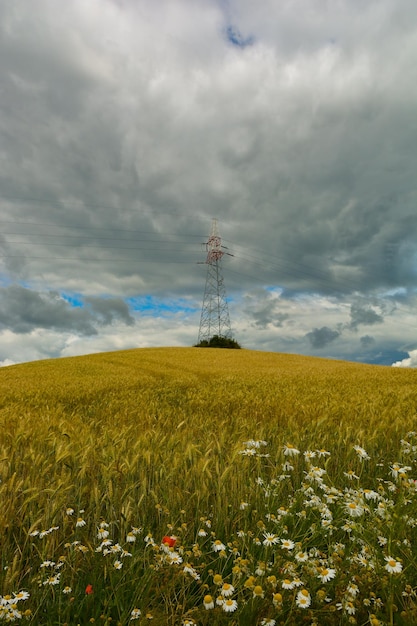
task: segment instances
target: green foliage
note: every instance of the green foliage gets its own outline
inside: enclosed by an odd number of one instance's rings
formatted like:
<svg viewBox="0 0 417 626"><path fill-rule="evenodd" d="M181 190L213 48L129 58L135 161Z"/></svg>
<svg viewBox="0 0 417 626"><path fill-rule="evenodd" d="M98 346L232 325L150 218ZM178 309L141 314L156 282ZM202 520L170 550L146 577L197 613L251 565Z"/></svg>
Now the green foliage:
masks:
<svg viewBox="0 0 417 626"><path fill-rule="evenodd" d="M198 343L195 347L223 348L232 349L241 349L240 344L234 339L217 335L215 335L209 339L211 340L203 340Z"/></svg>

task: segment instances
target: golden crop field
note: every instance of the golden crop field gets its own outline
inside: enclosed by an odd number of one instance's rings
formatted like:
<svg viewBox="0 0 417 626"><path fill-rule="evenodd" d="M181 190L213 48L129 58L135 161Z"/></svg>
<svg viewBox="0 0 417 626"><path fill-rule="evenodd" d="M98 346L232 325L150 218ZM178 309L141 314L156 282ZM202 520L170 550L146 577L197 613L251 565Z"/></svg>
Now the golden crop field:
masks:
<svg viewBox="0 0 417 626"><path fill-rule="evenodd" d="M417 370L382 367L281 354L238 350L157 347L18 365L0 369L0 529L1 535L0 622L27 620L33 624L149 623L164 625L201 624L267 625L280 624L417 624L417 548Z"/></svg>

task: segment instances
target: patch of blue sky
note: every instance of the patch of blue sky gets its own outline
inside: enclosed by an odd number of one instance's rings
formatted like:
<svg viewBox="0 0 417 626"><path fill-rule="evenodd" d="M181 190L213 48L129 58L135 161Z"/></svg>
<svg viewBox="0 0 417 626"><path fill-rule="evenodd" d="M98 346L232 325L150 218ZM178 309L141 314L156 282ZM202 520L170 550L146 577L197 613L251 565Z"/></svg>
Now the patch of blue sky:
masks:
<svg viewBox="0 0 417 626"><path fill-rule="evenodd" d="M62 298L62 299L69 303L72 307L76 308L80 308L84 307L85 304L83 299L81 295L79 294L72 294L62 293L60 294Z"/></svg>
<svg viewBox="0 0 417 626"><path fill-rule="evenodd" d="M226 29L226 36L229 42L235 46L241 48L245 48L254 44L254 37L252 36L244 37L236 27L232 25L228 25Z"/></svg>
<svg viewBox="0 0 417 626"><path fill-rule="evenodd" d="M139 312L143 315L166 317L170 317L179 313L184 314L193 314L201 309L191 301L185 298L173 299L162 299L149 295L145 296L141 296L126 298L126 302L133 311Z"/></svg>
<svg viewBox="0 0 417 626"><path fill-rule="evenodd" d="M280 295L282 294L284 290L282 287L274 285L265 285L264 288L267 291L275 294Z"/></svg>

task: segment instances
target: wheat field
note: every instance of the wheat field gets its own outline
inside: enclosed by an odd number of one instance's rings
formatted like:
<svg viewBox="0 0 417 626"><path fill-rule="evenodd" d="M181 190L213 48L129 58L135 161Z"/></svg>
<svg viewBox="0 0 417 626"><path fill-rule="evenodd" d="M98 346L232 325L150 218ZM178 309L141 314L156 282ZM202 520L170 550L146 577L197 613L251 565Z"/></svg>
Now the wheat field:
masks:
<svg viewBox="0 0 417 626"><path fill-rule="evenodd" d="M166 624L313 624L416 624L417 444L417 371L263 352L189 348L152 348L30 363L0 369L0 529L1 533L0 622L27 620L34 624L141 623ZM306 560L295 560L296 549Z"/></svg>

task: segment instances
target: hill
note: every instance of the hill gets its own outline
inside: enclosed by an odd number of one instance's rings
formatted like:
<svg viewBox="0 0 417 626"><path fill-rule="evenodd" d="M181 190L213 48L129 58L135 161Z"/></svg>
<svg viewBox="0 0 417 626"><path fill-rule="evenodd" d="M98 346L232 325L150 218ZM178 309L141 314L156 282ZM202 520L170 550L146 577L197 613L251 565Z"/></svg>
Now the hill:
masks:
<svg viewBox="0 0 417 626"><path fill-rule="evenodd" d="M380 553L374 579L367 570L362 593L377 589L388 551L378 544L378 533L386 537L392 552L394 535L410 542L415 527L405 521L388 524L377 507L395 505L399 518L417 519L417 504L409 474L416 471L417 371L273 353L196 348L159 348L134 350L22 364L0 369L0 495L3 505L0 521L4 555L0 583L4 597L19 589L31 589L34 624L85 623L102 615L126 623L139 603L148 607L156 624L180 624L197 616L200 624L223 624L229 606L236 624L256 624L278 612L277 603L271 603L273 586L267 591L257 563L271 560L269 576L278 577L284 562L273 546L288 534L301 551L320 549L325 556L313 567L339 571L344 557L330 557L329 545L348 532L357 537L349 549L349 559L359 558L365 531L354 525L352 511L359 511L357 519L368 519L366 544ZM203 589L213 594L213 571L235 588L236 605L220 605L212 611L202 605ZM307 589L312 620L320 580L292 557L290 572L317 581ZM329 607L342 602L349 580L362 580L346 561ZM280 609L289 621L296 604L302 612L302 596L297 604L296 587L291 587ZM54 603L53 598L68 587L79 605ZM339 623L317 603L321 624ZM409 625L415 617L410 605L401 600ZM159 547L161 536L174 537L172 548ZM95 586L94 604L85 593L88 584ZM142 548L134 555L129 544L137 546L139 529ZM112 565L102 565L115 544ZM252 592L259 586L259 605L254 606ZM374 504L366 499L364 488L376 497ZM131 565L121 558L122 550L129 552ZM285 522L280 510L294 511ZM404 581L398 587L398 597L403 599ZM417 585L415 572L406 583ZM49 578L44 576L43 568L52 568ZM244 586L251 575L256 584ZM403 547L402 562L409 558ZM110 533L111 543L103 544ZM191 569L183 571L187 561Z"/></svg>

